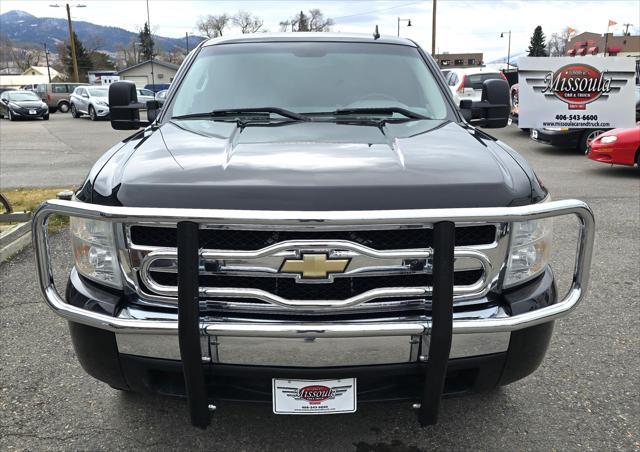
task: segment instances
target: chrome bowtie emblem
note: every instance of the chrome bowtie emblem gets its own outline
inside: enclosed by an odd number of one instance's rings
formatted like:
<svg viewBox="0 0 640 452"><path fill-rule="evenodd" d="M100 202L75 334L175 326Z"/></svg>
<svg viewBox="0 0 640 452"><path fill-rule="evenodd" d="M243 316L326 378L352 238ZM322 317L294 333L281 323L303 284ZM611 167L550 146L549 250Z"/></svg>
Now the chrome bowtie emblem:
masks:
<svg viewBox="0 0 640 452"><path fill-rule="evenodd" d="M294 273L298 274L305 279L327 279L328 275L332 273L343 273L349 264L349 259L330 259L327 254L303 254L301 259L285 259L280 269L280 273Z"/></svg>

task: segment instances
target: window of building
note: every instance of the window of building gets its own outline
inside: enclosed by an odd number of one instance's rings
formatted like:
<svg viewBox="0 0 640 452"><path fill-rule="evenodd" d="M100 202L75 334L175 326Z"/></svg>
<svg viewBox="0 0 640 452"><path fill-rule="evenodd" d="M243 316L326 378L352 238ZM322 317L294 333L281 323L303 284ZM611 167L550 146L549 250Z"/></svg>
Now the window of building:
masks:
<svg viewBox="0 0 640 452"><path fill-rule="evenodd" d="M470 65L471 66L476 65L476 61L475 58L469 58L468 61L468 65Z"/></svg>
<svg viewBox="0 0 640 452"><path fill-rule="evenodd" d="M464 65L464 60L462 59L455 59L454 65L455 64L456 66L460 66Z"/></svg>
<svg viewBox="0 0 640 452"><path fill-rule="evenodd" d="M442 66L450 66L451 62L450 60L446 59L447 60L442 60L441 63Z"/></svg>

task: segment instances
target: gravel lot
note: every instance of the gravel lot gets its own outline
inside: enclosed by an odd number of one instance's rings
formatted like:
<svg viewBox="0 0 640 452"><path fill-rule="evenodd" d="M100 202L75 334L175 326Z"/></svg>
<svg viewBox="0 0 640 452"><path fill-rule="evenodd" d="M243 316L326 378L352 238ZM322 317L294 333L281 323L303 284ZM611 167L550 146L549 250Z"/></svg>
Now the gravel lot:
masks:
<svg viewBox="0 0 640 452"><path fill-rule="evenodd" d="M189 426L186 404L181 400L120 393L86 375L76 361L64 323L46 308L34 281L33 254L30 249L0 267L0 448L6 450L85 449L356 450L396 451L439 450L628 450L640 448L640 340L640 171L632 168L610 167L590 161L574 151L559 150L534 143L514 127L490 132L525 154L556 199L577 197L590 203L596 214L598 229L589 296L571 317L558 322L549 352L539 371L526 379L486 394L444 400L438 426L420 429L408 404L362 405L355 415L308 417L274 416L269 406L219 404L210 429L203 431ZM0 123L2 174L4 186L78 184L98 154L126 134L113 132L108 124L73 121L56 113L48 123ZM51 243L56 269L67 264L68 244L65 234L58 234ZM572 249L572 234L562 221L555 224L556 245L560 252ZM554 261L557 273L566 281L570 260L557 256Z"/></svg>

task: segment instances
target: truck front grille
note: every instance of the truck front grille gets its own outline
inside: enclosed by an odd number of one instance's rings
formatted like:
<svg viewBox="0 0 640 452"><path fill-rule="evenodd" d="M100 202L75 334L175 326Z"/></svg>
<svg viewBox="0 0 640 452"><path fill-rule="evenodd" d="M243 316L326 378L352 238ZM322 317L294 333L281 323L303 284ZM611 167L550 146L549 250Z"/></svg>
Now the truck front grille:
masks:
<svg viewBox="0 0 640 452"><path fill-rule="evenodd" d="M211 229L204 229L200 231L200 247L204 249L247 250L257 250L279 242L295 240L346 240L380 250L411 249L423 248L432 246L432 228L415 228L413 229L391 229L348 231L285 231ZM166 247L176 247L177 239L177 229L173 228L135 225L130 228L130 235L132 243L143 246ZM466 227L460 227L456 229L456 246L468 246L490 244L494 242L496 237L496 225L475 225Z"/></svg>
<svg viewBox="0 0 640 452"><path fill-rule="evenodd" d="M199 282L201 297L228 310L265 309L287 311L287 301L305 302L359 299L347 311L352 312L372 306L402 307L411 299L413 309L417 300L430 305L432 279L430 254L433 238L432 227L379 226L354 230L311 228L303 230L243 229L204 225L199 231L201 258ZM175 226L134 224L125 227L132 279L140 296L144 301L175 305L177 301L177 231ZM456 227L456 252L466 250L468 254L456 259L454 279L454 303L487 303L485 295L497 280L506 252L506 226L502 224L464 224ZM332 274L321 281L304 279L300 274L282 273L284 260L298 259L307 254L326 254L328 259L349 259L349 264L343 272ZM474 261L473 252L484 257Z"/></svg>

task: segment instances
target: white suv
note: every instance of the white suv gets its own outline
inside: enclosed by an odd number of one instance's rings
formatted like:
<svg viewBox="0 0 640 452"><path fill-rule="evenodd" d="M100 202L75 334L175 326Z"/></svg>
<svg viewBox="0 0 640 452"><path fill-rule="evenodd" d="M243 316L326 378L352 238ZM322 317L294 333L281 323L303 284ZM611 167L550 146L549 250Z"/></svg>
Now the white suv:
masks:
<svg viewBox="0 0 640 452"><path fill-rule="evenodd" d="M483 81L493 79L506 79L503 73L499 71L482 67L476 67L478 68L452 69L445 75L445 79L451 90L456 104L459 106L460 101L464 99L469 99L473 101L481 101Z"/></svg>
<svg viewBox="0 0 640 452"><path fill-rule="evenodd" d="M92 121L109 116L110 111L108 101L108 87L98 86L81 86L76 88L70 96L71 112L73 117L78 118L84 114L88 114Z"/></svg>

